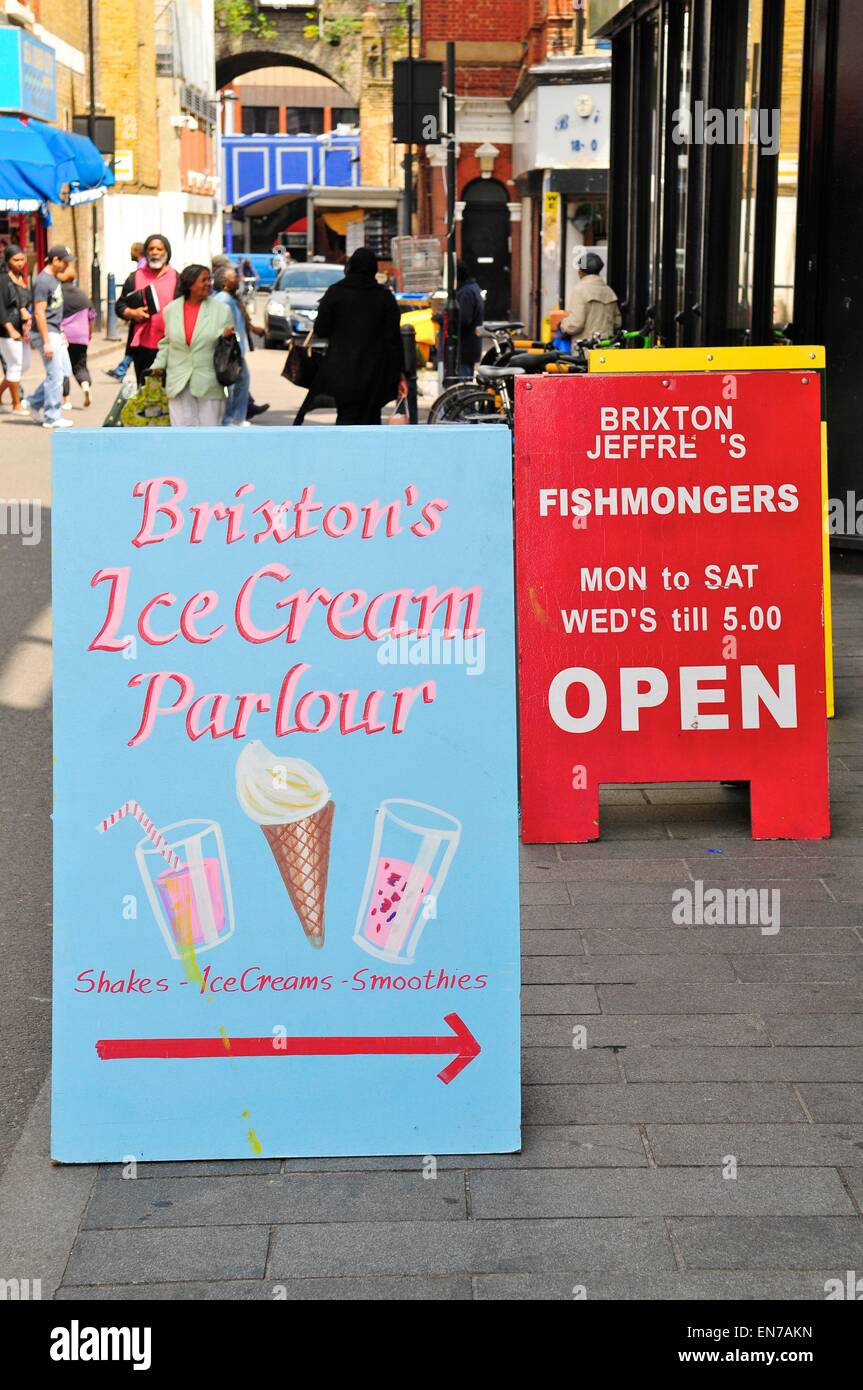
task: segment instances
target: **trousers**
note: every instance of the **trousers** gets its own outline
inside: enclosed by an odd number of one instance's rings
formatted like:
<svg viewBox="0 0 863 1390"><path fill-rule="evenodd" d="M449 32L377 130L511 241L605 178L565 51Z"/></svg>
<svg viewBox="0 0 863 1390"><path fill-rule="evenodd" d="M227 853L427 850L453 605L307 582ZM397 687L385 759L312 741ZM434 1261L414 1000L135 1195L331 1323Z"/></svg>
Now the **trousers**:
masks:
<svg viewBox="0 0 863 1390"><path fill-rule="evenodd" d="M34 333L31 344L40 352L45 370L45 377L28 399L28 404L32 410L43 411L45 422L53 422L61 419L61 411L63 391L64 367L69 360L59 331L49 330L48 341L52 354L50 358L46 356L44 343L40 335Z"/></svg>
<svg viewBox="0 0 863 1390"><path fill-rule="evenodd" d="M221 425L225 411L225 397L215 399L194 397L188 386L176 396L169 399L169 410L171 427L192 427L199 426L212 427Z"/></svg>

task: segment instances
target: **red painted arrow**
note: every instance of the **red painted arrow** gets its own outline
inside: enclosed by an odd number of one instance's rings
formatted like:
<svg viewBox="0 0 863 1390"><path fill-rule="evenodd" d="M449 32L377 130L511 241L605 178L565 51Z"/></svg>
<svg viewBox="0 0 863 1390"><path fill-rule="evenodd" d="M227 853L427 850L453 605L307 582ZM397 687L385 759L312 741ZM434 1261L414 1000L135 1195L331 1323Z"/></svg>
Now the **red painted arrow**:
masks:
<svg viewBox="0 0 863 1390"><path fill-rule="evenodd" d="M443 1019L452 1031L444 1036L342 1037L286 1037L275 1035L260 1037L228 1037L129 1039L106 1039L97 1041L96 1050L102 1060L133 1059L174 1059L266 1056L339 1055L452 1055L452 1059L437 1075L444 1084L449 1084L481 1051L480 1045L457 1014L451 1013Z"/></svg>

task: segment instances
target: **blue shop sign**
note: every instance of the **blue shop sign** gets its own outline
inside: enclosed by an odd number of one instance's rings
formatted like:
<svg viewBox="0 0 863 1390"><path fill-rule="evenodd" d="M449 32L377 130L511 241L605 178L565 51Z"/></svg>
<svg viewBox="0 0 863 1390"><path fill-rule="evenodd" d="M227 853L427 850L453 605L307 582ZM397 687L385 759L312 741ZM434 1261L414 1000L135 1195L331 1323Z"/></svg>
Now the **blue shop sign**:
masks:
<svg viewBox="0 0 863 1390"><path fill-rule="evenodd" d="M34 117L51 122L56 121L56 62L54 50L25 31L10 26L0 28L0 111Z"/></svg>

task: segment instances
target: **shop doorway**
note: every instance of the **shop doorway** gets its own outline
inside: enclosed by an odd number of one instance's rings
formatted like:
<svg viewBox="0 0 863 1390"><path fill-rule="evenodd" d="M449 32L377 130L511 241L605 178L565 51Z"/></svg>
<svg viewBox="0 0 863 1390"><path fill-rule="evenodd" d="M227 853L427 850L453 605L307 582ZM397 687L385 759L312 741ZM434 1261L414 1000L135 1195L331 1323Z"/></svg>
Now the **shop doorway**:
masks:
<svg viewBox="0 0 863 1390"><path fill-rule="evenodd" d="M462 224L462 258L485 294L485 317L490 320L501 320L510 317L511 283L510 214L506 187L496 180L478 178L468 184L463 192L464 208Z"/></svg>

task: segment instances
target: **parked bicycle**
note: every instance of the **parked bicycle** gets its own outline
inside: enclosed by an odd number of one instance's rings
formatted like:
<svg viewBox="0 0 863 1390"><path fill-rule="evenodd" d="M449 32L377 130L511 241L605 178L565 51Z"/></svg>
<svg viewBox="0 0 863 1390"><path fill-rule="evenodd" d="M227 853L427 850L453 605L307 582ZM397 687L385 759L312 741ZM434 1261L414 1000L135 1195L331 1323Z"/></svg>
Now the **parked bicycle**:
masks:
<svg viewBox="0 0 863 1390"><path fill-rule="evenodd" d="M473 379L459 382L444 390L430 407L428 424L465 423L503 423L513 428L515 392L514 380L520 375L552 372L584 374L588 371L588 352L594 350L618 350L630 347L651 347L656 344L654 310L651 306L643 329L635 331L619 329L612 337L584 339L572 344L570 352L550 348L545 344L521 340L517 336L524 326L517 322L488 322L483 325L483 332L492 339L492 345L475 371Z"/></svg>

